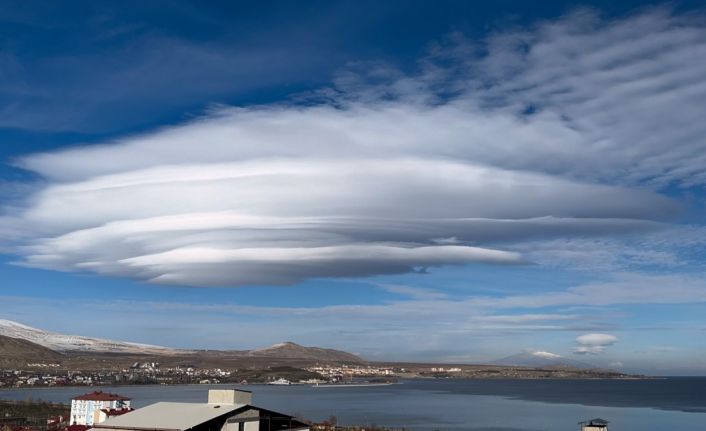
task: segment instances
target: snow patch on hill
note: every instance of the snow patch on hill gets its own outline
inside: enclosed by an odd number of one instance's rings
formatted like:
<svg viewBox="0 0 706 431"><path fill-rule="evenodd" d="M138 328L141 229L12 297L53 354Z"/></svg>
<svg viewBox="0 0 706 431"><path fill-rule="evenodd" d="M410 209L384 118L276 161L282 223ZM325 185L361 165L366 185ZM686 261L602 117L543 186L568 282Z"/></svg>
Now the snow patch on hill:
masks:
<svg viewBox="0 0 706 431"><path fill-rule="evenodd" d="M541 351L531 351L527 353L540 358L553 359L558 359L563 358L563 356L549 352Z"/></svg>
<svg viewBox="0 0 706 431"><path fill-rule="evenodd" d="M290 347L294 347L298 346L294 343L290 342L284 342L282 343L277 343L270 346L265 347L251 350L250 352L252 353L263 352L267 352L284 348Z"/></svg>
<svg viewBox="0 0 706 431"><path fill-rule="evenodd" d="M492 362L494 365L518 366L531 367L543 367L566 366L577 368L594 368L590 365L583 362L573 360L561 355L545 351L528 349L522 353L506 357Z"/></svg>
<svg viewBox="0 0 706 431"><path fill-rule="evenodd" d="M59 334L38 329L16 322L4 319L0 319L0 334L9 337L23 339L59 352L72 351L101 352L144 354L168 354L177 352L177 350L159 346L144 344L80 336Z"/></svg>

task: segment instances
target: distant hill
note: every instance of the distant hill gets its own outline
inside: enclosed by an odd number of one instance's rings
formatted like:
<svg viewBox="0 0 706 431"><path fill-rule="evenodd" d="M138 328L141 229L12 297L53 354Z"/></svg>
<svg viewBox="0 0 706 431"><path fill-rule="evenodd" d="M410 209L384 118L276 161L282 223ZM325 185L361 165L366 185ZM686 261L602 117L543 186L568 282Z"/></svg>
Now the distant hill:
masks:
<svg viewBox="0 0 706 431"><path fill-rule="evenodd" d="M28 362L43 362L52 361L50 362L60 361L64 356L60 353L52 350L45 347L26 340L0 335L0 363L7 364L13 364L17 363L23 365Z"/></svg>
<svg viewBox="0 0 706 431"><path fill-rule="evenodd" d="M287 358L294 359L305 359L326 362L357 363L365 363L363 359L353 354L344 351L315 347L305 347L292 342L284 342L269 347L247 351L247 356L258 357Z"/></svg>
<svg viewBox="0 0 706 431"><path fill-rule="evenodd" d="M499 359L491 363L494 365L528 367L535 367L539 368L552 367L568 367L589 369L594 367L586 363L570 359L560 355L549 352L541 351L529 351Z"/></svg>
<svg viewBox="0 0 706 431"><path fill-rule="evenodd" d="M0 336L12 339L18 342L22 341L58 355L60 351L71 356L91 357L99 354L109 358L128 355L146 355L160 357L170 356L185 361L198 359L230 360L238 363L268 366L274 364L285 365L293 363L311 364L316 362L329 363L366 363L361 357L342 351L316 347L306 347L290 342L281 343L268 347L251 350L182 350L150 345L81 336L65 335L46 331L8 320L0 320Z"/></svg>
<svg viewBox="0 0 706 431"><path fill-rule="evenodd" d="M176 350L164 347L142 344L87 337L83 336L67 335L50 332L35 328L8 320L0 319L0 335L13 338L25 340L45 347L52 350L62 352L76 351L91 352L106 352L121 353L144 354L168 354L175 353Z"/></svg>

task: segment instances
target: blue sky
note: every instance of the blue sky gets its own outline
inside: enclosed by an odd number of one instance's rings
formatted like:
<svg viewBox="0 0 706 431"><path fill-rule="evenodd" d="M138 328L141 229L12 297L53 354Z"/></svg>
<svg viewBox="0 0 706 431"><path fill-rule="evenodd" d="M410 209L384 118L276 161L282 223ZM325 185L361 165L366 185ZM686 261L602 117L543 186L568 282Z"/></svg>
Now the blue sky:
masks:
<svg viewBox="0 0 706 431"><path fill-rule="evenodd" d="M599 365L662 374L706 374L702 358L706 354L705 197L706 33L701 2L457 2L275 2L266 4L173 2L0 3L0 202L0 317L55 331L188 348L250 348L287 340L354 351L370 359L483 362L528 350L548 351Z"/></svg>

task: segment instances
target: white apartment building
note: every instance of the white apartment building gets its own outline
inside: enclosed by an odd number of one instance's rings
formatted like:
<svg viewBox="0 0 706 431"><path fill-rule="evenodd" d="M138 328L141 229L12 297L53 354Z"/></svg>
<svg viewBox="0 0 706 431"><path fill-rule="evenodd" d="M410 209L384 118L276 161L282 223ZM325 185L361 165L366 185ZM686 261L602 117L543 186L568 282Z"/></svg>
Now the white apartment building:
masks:
<svg viewBox="0 0 706 431"><path fill-rule="evenodd" d="M72 398L71 407L70 425L78 425L93 426L104 421L109 417L122 414L132 410L130 406L131 399L115 394L99 391L93 392Z"/></svg>

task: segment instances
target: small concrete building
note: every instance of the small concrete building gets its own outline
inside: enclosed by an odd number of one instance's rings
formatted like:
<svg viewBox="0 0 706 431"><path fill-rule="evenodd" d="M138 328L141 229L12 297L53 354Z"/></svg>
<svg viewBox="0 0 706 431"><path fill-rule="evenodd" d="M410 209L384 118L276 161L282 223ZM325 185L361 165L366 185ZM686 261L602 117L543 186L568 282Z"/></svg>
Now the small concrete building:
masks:
<svg viewBox="0 0 706 431"><path fill-rule="evenodd" d="M587 421L579 422L580 430L583 431L608 431L608 424L609 422L603 419L599 418L595 418Z"/></svg>
<svg viewBox="0 0 706 431"><path fill-rule="evenodd" d="M107 417L127 412L132 410L130 406L131 399L115 394L99 391L92 392L72 398L71 406L70 425L76 425L91 426L105 420Z"/></svg>
<svg viewBox="0 0 706 431"><path fill-rule="evenodd" d="M274 431L296 430L309 431L308 425L295 419L291 416L251 405L252 397L250 392L239 390L209 390L208 403L159 402L110 419L93 427L98 430L125 431Z"/></svg>

